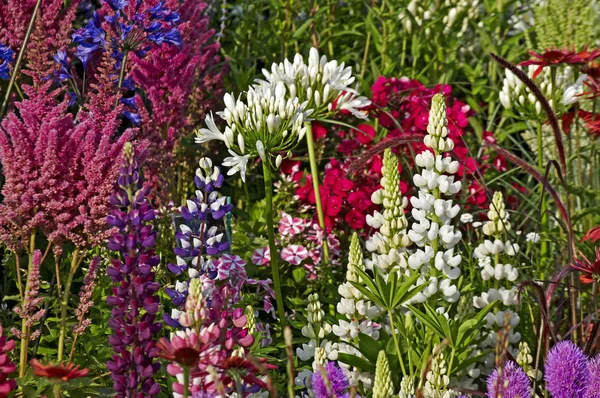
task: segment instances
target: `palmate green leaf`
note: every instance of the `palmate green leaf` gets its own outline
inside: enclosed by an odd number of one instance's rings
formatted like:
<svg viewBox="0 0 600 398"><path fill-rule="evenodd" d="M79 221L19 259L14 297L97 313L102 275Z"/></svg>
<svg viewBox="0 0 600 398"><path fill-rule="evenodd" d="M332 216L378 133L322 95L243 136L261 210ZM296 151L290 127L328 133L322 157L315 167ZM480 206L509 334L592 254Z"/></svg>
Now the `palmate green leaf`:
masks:
<svg viewBox="0 0 600 398"><path fill-rule="evenodd" d="M432 317L421 311L412 305L407 305L407 307L415 316L420 321L433 332L439 336L442 340L446 337L443 329L439 323L436 317Z"/></svg>
<svg viewBox="0 0 600 398"><path fill-rule="evenodd" d="M362 358L357 357L357 356L344 353L338 353L338 361L355 367L363 371L375 372L375 365L369 362Z"/></svg>
<svg viewBox="0 0 600 398"><path fill-rule="evenodd" d="M409 290L419 278L419 273L414 273L409 277L395 290L394 297L392 303L392 307L395 309L409 300L428 286L425 283L415 287L411 290Z"/></svg>

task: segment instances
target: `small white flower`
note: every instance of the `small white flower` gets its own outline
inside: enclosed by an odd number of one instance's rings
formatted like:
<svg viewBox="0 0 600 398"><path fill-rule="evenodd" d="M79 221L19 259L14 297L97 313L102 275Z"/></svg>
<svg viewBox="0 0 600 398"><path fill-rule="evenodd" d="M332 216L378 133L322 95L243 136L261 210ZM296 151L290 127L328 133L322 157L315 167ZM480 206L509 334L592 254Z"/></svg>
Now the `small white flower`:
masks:
<svg viewBox="0 0 600 398"><path fill-rule="evenodd" d="M473 221L473 215L469 213L463 213L460 218L460 222L463 223L472 223Z"/></svg>
<svg viewBox="0 0 600 398"><path fill-rule="evenodd" d="M535 232L531 232L526 235L526 242L531 243L538 243L540 240L540 235L537 233Z"/></svg>
<svg viewBox="0 0 600 398"><path fill-rule="evenodd" d="M239 155L229 149L229 153L233 156L227 157L223 160L223 165L231 168L226 175L232 175L239 172L242 179L245 183L245 179L247 164L251 155Z"/></svg>

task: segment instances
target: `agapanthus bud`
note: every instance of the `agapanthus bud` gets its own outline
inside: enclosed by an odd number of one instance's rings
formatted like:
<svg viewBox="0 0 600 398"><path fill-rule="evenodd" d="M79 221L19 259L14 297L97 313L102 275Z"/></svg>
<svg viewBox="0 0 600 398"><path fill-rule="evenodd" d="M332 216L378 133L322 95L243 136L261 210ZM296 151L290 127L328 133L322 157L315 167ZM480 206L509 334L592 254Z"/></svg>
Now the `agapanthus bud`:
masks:
<svg viewBox="0 0 600 398"><path fill-rule="evenodd" d="M378 355L376 366L375 379L373 390L373 398L390 398L394 396L393 385L391 377L391 372L389 366L388 360L385 351L381 350Z"/></svg>

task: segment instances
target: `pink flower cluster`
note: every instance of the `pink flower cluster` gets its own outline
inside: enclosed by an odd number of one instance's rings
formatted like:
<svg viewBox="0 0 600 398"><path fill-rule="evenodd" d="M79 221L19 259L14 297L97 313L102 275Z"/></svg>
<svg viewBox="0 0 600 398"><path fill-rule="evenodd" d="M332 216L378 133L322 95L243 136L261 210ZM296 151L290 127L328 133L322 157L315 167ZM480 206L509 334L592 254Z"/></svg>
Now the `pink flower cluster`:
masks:
<svg viewBox="0 0 600 398"><path fill-rule="evenodd" d="M235 308L241 300L242 287L255 285L267 312L273 312L271 301L273 293L270 287L270 280L262 281L254 280L247 277L244 260L234 255L223 255L219 260L210 260L205 274L200 275L198 279L191 280L184 310L177 319L185 329L178 331L168 339L163 339L159 344L163 357L173 362L167 366L168 373L174 376L182 376L185 367L189 367L191 376L190 392L211 394L234 391L234 382L231 378L225 365L229 359L236 355L244 357L249 347L254 344L255 338L247 328L247 318L242 308ZM172 385L174 392L180 394L184 391L180 379Z"/></svg>
<svg viewBox="0 0 600 398"><path fill-rule="evenodd" d="M44 299L39 296L39 292L41 283L40 268L42 260L42 253L37 249L33 254L32 262L27 281L25 295L22 304L14 309L15 313L21 317L25 322L27 329L25 333L17 328L12 328L11 333L20 339L25 339L34 340L42 334L39 329L32 333L31 332L32 327L42 319L46 313L46 309L39 309Z"/></svg>
<svg viewBox="0 0 600 398"><path fill-rule="evenodd" d="M0 162L3 168L5 182L2 188L4 199L0 207L0 238L13 250L19 249L34 231L41 230L51 242L55 243L55 251L59 251L65 241L72 241L76 246L83 247L101 242L109 236L106 220L108 209L108 200L113 189L119 164L114 160L119 158L124 143L132 139L135 131L130 129L119 134L121 105L114 107L116 96L110 82L112 69L107 61L97 82L91 86L89 103L77 116L77 122L69 111L66 101L58 103L54 100L60 90L49 91L50 81L35 87L24 86L28 98L15 104L19 113L10 113L2 122L0 130Z"/></svg>
<svg viewBox="0 0 600 398"><path fill-rule="evenodd" d="M74 335L82 335L91 323L91 318L87 318L87 314L94 304L92 298L96 282L97 274L100 263L100 257L96 256L91 261L80 292L80 301L75 311L78 323L73 329Z"/></svg>
<svg viewBox="0 0 600 398"><path fill-rule="evenodd" d="M3 329L0 324L0 398L9 397L10 392L17 389L17 382L13 379L9 379L10 374L16 371L16 365L10 360L9 353L15 348L16 344L14 340L7 340L7 337L3 333Z"/></svg>
<svg viewBox="0 0 600 398"><path fill-rule="evenodd" d="M315 221L292 216L282 211L278 227L279 235L278 244L280 248L280 254L282 259L291 265L296 266L302 265L308 273L307 278L312 281L318 277L318 268L321 264L324 235L323 231ZM339 241L333 234L329 233L327 239L331 264L339 264L341 254ZM254 264L261 266L269 264L271 258L269 246L257 249L252 254L251 259Z"/></svg>
<svg viewBox="0 0 600 398"><path fill-rule="evenodd" d="M179 139L188 133L193 125L192 114L194 118L202 118L205 111L215 106L218 98L222 98L224 69L214 67L222 61L218 55L219 43L212 41L215 31L209 28L209 20L205 13L207 3L196 0L185 0L180 6L178 0L169 0L164 3L167 8L178 10L181 20L178 26L183 42L181 47L163 45L153 47L143 58L133 55L134 66L132 72L132 77L139 86L143 87L149 108L145 107L140 97L136 98L142 119L143 136L153 144L149 146L145 173L155 195L167 201L172 181L170 177L174 165L173 150ZM159 2L158 0L145 1L144 7L150 8Z"/></svg>

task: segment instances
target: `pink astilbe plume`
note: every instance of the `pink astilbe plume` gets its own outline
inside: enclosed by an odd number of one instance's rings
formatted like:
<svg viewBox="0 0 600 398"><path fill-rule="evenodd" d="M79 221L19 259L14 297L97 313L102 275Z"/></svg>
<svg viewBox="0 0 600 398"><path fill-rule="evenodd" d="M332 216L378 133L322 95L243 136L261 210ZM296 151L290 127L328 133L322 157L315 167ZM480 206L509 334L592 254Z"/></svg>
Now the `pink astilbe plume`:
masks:
<svg viewBox="0 0 600 398"><path fill-rule="evenodd" d="M40 269L42 258L41 250L34 251L31 267L27 281L25 296L20 306L15 307L14 311L25 321L28 331L45 316L46 310L44 309L38 309L43 301L43 297L39 297L39 291L41 282ZM11 333L21 339L25 337L22 332L22 331L12 327ZM34 340L41 334L41 330L37 330L34 332L29 334L29 339Z"/></svg>
<svg viewBox="0 0 600 398"><path fill-rule="evenodd" d="M49 75L53 67L53 56L57 51L70 43L72 26L80 0L73 0L66 8L64 0L43 0L39 10L25 56L26 64L26 69L25 73L33 77L34 81L38 81ZM0 42L7 44L16 52L20 50L37 0L0 0Z"/></svg>
<svg viewBox="0 0 600 398"><path fill-rule="evenodd" d="M34 230L41 230L48 239L55 243L55 250L59 250L65 239L82 248L103 241L109 234L105 218L108 211L107 205L118 170L118 160L124 143L133 138L135 130L128 130L119 135L121 105L111 109L106 104L115 103L117 93L111 92L111 62L107 56L97 82L90 93L90 102L77 116L77 123L67 109L66 101L59 103L53 100L60 91L49 91L50 82L46 82L37 87L23 86L28 98L15 104L20 114L10 113L2 123L0 131L0 157L6 181L2 189L4 200L0 207L0 238L13 250L18 249Z"/></svg>
<svg viewBox="0 0 600 398"><path fill-rule="evenodd" d="M187 0L178 8L178 0L167 0L166 7L179 10L181 22L178 26L183 43L180 47L163 45L154 47L142 58L132 55L135 64L132 75L137 85L145 91L150 109L144 109L142 101L138 99L143 125L143 136L152 142L151 150L148 154L145 173L148 180L155 188L153 192L158 193L155 187L163 187L161 197L165 195L167 179L164 177L170 174L173 158L173 150L178 140L189 132L191 125L190 112L204 112L220 95L223 89L222 82L222 68L215 67L221 62L218 55L219 43L212 41L215 32L208 27L209 21L204 12L207 3L195 0ZM159 0L146 1L145 7L153 7Z"/></svg>
<svg viewBox="0 0 600 398"><path fill-rule="evenodd" d="M75 335L82 335L91 323L91 318L87 318L87 314L94 304L92 298L96 282L97 274L100 263L100 257L96 256L92 260L89 266L88 273L84 279L82 288L80 294L80 301L75 311L75 314L78 320L78 324L73 329Z"/></svg>

